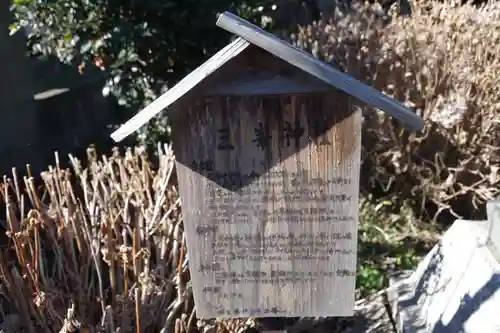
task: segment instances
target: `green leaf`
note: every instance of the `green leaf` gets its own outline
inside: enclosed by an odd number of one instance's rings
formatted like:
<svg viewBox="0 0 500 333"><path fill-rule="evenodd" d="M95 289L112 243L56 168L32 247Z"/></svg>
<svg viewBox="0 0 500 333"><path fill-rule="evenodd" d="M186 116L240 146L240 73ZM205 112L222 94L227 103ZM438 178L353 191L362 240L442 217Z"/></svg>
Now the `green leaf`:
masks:
<svg viewBox="0 0 500 333"><path fill-rule="evenodd" d="M90 51L92 47L93 43L92 41L87 41L83 43L80 48L80 53L84 54Z"/></svg>
<svg viewBox="0 0 500 333"><path fill-rule="evenodd" d="M30 4L31 2L31 0L14 0L13 3L14 5L21 6L25 6Z"/></svg>
<svg viewBox="0 0 500 333"><path fill-rule="evenodd" d="M9 35L11 36L18 32L21 28L21 26L17 23L16 22L9 25Z"/></svg>

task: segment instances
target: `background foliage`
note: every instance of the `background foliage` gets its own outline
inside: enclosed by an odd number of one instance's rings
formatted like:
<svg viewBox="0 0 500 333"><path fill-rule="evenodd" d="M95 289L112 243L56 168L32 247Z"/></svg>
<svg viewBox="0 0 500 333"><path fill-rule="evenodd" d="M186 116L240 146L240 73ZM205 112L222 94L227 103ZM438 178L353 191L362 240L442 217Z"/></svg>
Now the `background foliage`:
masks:
<svg viewBox="0 0 500 333"><path fill-rule="evenodd" d="M306 49L318 57L332 63L352 75L403 102L417 112L427 122L423 133L410 134L397 122L382 114L366 108L363 132L363 157L362 188L365 193L386 197L398 205L404 202L411 204L417 215L425 220L440 219L448 224L458 217L473 218L485 218L485 202L494 198L500 193L500 150L498 146L500 129L500 9L499 2L488 2L479 6L452 1L415 1L411 9L393 5L387 13L377 4L354 3L344 12L336 11L330 19L302 27L292 38L296 45Z"/></svg>
<svg viewBox="0 0 500 333"><path fill-rule="evenodd" d="M13 32L23 27L28 33L28 49L32 56L55 56L65 64L79 64L79 71L84 71L87 64L92 63L107 73L109 77L103 91L105 95L110 93L117 97L120 104L135 112L170 87L226 44L232 36L215 25L217 14L226 10L234 11L246 19L259 24L266 13L272 11L273 2L269 0L223 0L211 1L189 0L148 0L134 1L106 0L15 0L12 9L15 16L15 23L10 27ZM159 138L156 134L168 134L166 119L158 118L150 124L149 129L155 132L142 131L141 139L153 141Z"/></svg>

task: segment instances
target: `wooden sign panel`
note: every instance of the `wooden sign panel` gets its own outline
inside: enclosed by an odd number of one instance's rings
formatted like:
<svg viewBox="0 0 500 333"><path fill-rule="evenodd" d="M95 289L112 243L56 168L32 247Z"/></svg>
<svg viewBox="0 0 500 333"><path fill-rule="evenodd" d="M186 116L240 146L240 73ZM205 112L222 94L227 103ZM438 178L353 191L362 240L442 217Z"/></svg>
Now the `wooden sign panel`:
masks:
<svg viewBox="0 0 500 333"><path fill-rule="evenodd" d="M361 113L352 111L348 96L339 92L331 92L311 95L252 97L211 97L190 107L175 111L176 118L172 119L173 141L183 212L197 316L202 318L225 317L245 317L348 316L353 314L356 264L361 123Z"/></svg>

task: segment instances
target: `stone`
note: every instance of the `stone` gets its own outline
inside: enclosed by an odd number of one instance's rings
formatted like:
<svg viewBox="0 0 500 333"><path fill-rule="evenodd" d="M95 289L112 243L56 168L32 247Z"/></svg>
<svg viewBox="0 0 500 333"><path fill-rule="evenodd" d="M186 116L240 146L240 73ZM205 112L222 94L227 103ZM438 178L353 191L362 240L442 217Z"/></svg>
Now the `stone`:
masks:
<svg viewBox="0 0 500 333"><path fill-rule="evenodd" d="M487 212L489 228L488 243L490 250L500 263L500 197L495 200L491 201L487 203Z"/></svg>
<svg viewBox="0 0 500 333"><path fill-rule="evenodd" d="M489 245L491 237L488 221L473 221L457 220L443 236L441 240L424 259L410 276L393 280L389 288L389 293L398 332L411 333L453 333L460 332L467 333L500 332L500 265L491 251Z"/></svg>

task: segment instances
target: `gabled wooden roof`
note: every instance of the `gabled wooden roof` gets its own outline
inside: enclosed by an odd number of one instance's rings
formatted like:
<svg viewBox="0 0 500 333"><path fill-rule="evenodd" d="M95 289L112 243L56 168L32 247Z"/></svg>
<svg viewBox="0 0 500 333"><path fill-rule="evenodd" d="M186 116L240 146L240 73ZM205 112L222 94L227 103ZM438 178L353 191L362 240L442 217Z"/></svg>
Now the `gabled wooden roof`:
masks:
<svg viewBox="0 0 500 333"><path fill-rule="evenodd" d="M317 59L310 54L299 49L275 36L229 12L225 12L219 16L217 22L218 26L238 36L234 41L222 49L202 65L188 75L177 84L133 117L111 135L112 139L117 142L122 140L129 135L137 130L164 109L172 104L229 61L239 55L252 44L263 49L277 57L330 85L347 93L368 104L389 114L417 130L421 130L424 125L423 120L411 110L396 100L357 80L352 77Z"/></svg>

